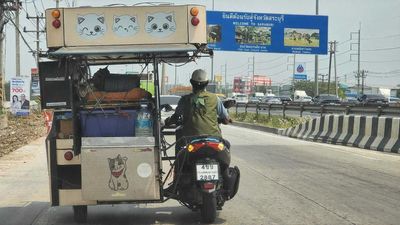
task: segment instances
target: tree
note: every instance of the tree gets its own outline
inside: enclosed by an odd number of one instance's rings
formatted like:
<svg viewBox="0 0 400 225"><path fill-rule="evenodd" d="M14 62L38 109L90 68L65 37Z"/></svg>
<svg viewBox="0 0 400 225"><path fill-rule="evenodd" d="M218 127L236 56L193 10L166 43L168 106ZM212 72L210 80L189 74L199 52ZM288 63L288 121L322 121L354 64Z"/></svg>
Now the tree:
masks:
<svg viewBox="0 0 400 225"><path fill-rule="evenodd" d="M312 81L306 80L308 81L296 81L294 86L295 88L295 90L304 90L307 94L309 96L315 97L314 86L314 82ZM328 94L328 84L326 83L319 83L319 94ZM339 88L338 90L338 94L340 98L345 98L345 89ZM330 94L334 95L336 94L335 89L335 84L333 83L331 83L330 92Z"/></svg>

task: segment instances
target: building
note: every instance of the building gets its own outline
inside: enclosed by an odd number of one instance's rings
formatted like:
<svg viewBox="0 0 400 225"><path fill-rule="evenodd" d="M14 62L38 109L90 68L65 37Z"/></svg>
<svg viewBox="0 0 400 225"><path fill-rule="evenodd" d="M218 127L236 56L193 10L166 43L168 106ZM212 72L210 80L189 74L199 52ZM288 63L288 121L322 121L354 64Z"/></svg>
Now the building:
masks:
<svg viewBox="0 0 400 225"><path fill-rule="evenodd" d="M243 77L236 77L234 78L233 87L233 92L239 93L250 94L254 93L255 92L261 92L266 93L267 89L271 86L272 82L272 80L268 77L264 75L254 75L254 77L249 76Z"/></svg>

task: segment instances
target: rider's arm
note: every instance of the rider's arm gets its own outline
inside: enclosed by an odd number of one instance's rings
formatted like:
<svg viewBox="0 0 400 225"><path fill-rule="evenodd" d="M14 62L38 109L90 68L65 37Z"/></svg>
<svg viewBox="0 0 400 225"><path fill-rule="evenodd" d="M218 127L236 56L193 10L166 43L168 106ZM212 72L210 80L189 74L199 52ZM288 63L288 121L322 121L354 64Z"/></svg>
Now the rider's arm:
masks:
<svg viewBox="0 0 400 225"><path fill-rule="evenodd" d="M178 121L179 117L183 116L184 109L183 108L183 99L182 97L179 101L177 106L173 115L165 121L166 125L176 124Z"/></svg>
<svg viewBox="0 0 400 225"><path fill-rule="evenodd" d="M229 115L226 108L224 106L222 101L218 98L217 101L217 113L218 117L222 122L223 124L227 124L231 121L229 117Z"/></svg>

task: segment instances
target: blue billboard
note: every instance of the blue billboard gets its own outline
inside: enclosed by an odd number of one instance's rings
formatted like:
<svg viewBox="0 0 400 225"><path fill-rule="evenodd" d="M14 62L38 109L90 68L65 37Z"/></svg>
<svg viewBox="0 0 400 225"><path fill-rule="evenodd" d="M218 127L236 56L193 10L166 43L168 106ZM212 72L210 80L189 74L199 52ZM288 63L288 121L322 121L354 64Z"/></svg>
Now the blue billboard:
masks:
<svg viewBox="0 0 400 225"><path fill-rule="evenodd" d="M207 11L207 39L209 47L217 51L232 51L255 52L289 53L298 54L327 54L328 42L327 38L328 32L328 16L274 14L237 12L214 11Z"/></svg>

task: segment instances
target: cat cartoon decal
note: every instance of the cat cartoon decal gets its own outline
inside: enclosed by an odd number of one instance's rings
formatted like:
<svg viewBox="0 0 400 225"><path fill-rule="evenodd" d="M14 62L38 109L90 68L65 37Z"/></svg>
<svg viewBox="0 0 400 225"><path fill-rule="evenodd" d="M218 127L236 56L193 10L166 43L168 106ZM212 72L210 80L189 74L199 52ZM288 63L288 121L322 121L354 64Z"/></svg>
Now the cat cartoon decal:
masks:
<svg viewBox="0 0 400 225"><path fill-rule="evenodd" d="M139 27L137 19L137 16L123 15L119 16L114 16L113 23L113 31L117 36L122 37L129 37L134 35L139 32Z"/></svg>
<svg viewBox="0 0 400 225"><path fill-rule="evenodd" d="M157 12L159 13L147 14L146 15L146 20L145 29L147 33L154 37L159 38L164 38L169 36L176 32L176 24L175 20L174 15L173 13L169 13Z"/></svg>
<svg viewBox="0 0 400 225"><path fill-rule="evenodd" d="M126 166L127 157L123 157L122 158L120 154L115 158L108 158L108 160L110 171L110 176L109 183L108 185L110 189L114 191L123 190L127 190L129 186L129 184L128 180L126 176L127 164Z"/></svg>
<svg viewBox="0 0 400 225"><path fill-rule="evenodd" d="M107 29L106 30L105 18L103 14L99 15L98 14L90 13L92 14L78 15L77 20L77 30L78 34L81 38L88 39L96 39L100 37L104 36L105 33Z"/></svg>

